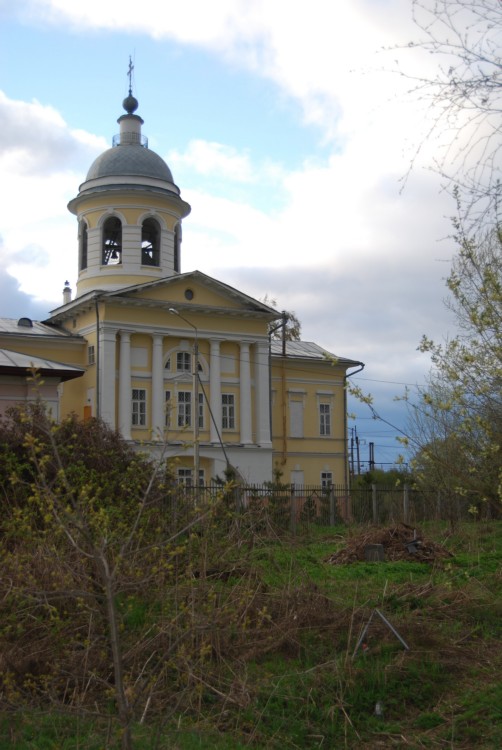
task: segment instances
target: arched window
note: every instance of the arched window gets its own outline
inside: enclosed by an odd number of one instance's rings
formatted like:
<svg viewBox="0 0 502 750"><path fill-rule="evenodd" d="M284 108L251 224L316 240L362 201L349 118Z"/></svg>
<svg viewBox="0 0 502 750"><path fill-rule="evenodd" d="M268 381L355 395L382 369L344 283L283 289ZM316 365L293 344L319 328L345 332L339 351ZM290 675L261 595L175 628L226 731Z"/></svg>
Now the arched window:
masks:
<svg viewBox="0 0 502 750"><path fill-rule="evenodd" d="M79 266L80 270L86 269L88 260L87 256L88 248L88 236L87 225L85 221L81 221L79 229L79 257L80 261Z"/></svg>
<svg viewBox="0 0 502 750"><path fill-rule="evenodd" d="M175 228L174 239L174 271L178 274L180 271L180 253L182 233L181 232L181 225L177 224Z"/></svg>
<svg viewBox="0 0 502 750"><path fill-rule="evenodd" d="M143 222L142 229L141 265L160 266L160 228L158 222L154 219L148 218Z"/></svg>
<svg viewBox="0 0 502 750"><path fill-rule="evenodd" d="M102 261L102 265L114 265L122 263L122 225L120 220L116 217L110 217L105 222L103 226Z"/></svg>

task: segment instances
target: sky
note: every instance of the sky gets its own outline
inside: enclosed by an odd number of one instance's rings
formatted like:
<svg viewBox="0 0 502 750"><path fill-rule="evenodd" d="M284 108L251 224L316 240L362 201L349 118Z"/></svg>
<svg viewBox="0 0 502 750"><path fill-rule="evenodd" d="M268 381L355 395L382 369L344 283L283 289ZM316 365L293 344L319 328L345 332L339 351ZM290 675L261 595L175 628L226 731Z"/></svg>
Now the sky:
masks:
<svg viewBox="0 0 502 750"><path fill-rule="evenodd" d="M441 340L452 333L453 320L444 305L446 278L455 247L450 237L454 204L433 167L447 144L448 134L431 130L431 105L412 92L411 75L434 75L438 59L407 43L421 36L413 22L411 0L207 0L162 1L98 0L0 0L0 317L27 316L40 320L61 304L65 280L75 289L77 274L77 224L65 205L76 195L94 158L110 146L128 89L129 55L134 65L132 84L150 147L166 160L192 212L183 225L182 271L199 270L262 300L275 300L278 308L294 311L302 323L302 339L315 342L336 355L364 362L365 370L353 377L354 384L374 397L374 407L385 421L374 420L367 406L351 401L349 428L358 430L362 460L367 462L370 442L374 442L376 464L388 469L401 451L394 426L405 430L406 410L399 396L424 384L431 363L416 349L423 334Z"/></svg>

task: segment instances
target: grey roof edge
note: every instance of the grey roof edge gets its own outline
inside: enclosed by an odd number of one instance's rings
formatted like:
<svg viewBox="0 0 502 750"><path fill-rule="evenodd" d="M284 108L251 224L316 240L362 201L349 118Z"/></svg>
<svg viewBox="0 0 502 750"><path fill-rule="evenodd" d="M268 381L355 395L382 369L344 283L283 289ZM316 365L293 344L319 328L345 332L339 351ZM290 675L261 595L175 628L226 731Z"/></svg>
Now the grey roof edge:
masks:
<svg viewBox="0 0 502 750"><path fill-rule="evenodd" d="M86 372L85 368L41 357L37 357L5 348L0 348L0 374L11 374L25 376L32 370L39 372L43 375L57 377L67 380L82 376Z"/></svg>
<svg viewBox="0 0 502 750"><path fill-rule="evenodd" d="M286 341L286 358L291 359L300 359L315 360L328 363L339 364L346 368L355 367L364 367L364 363L360 361L339 356L325 349L314 342L302 341ZM281 340L277 339L271 341L271 353L273 357L279 357L283 356L283 345Z"/></svg>

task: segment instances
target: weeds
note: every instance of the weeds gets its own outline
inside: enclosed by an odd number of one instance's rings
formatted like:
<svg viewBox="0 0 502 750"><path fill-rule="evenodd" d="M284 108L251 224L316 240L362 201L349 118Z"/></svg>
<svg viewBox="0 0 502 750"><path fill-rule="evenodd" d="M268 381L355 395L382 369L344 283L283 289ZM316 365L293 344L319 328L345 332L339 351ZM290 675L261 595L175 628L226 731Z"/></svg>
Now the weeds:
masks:
<svg viewBox="0 0 502 750"><path fill-rule="evenodd" d="M120 509L106 497L96 505L85 488L94 478L82 463L79 470L86 480L77 494L68 495L59 470L54 468L42 490L28 481L29 494L23 495L20 476L14 503L5 510L0 541L4 586L0 600L0 750L78 750L124 747L124 725L129 733L129 747L234 750L246 747L277 749L400 747L497 747L502 745L500 708L502 553L502 523L460 525L453 535L442 526L427 525L427 535L450 550L438 561L421 562L415 559L330 565L327 561L348 540L354 544L368 529L317 529L312 539L280 538L270 523L265 527L257 509L235 516L224 487L220 496L189 510L166 492L162 479L138 510L136 496L121 497ZM353 652L374 608L380 608L409 645L408 651L380 618L373 618L362 649ZM126 716L118 717L115 688L118 675L122 683ZM110 573L98 575L95 564L106 545ZM82 534L78 548L74 545L76 517ZM71 458L72 488L79 479ZM122 534L129 540L128 555L123 554ZM123 481L119 473L108 480Z"/></svg>

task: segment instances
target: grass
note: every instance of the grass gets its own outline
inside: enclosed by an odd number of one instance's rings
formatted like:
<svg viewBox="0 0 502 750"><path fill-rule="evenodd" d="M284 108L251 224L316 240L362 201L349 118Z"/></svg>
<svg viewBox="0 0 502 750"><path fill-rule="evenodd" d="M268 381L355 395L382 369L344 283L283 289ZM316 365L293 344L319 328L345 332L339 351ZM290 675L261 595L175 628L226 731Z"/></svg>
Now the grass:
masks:
<svg viewBox="0 0 502 750"><path fill-rule="evenodd" d="M162 724L158 714L132 728L136 748L191 750L208 747L217 750L322 748L436 748L489 750L502 747L502 522L464 524L452 534L445 525L428 524L422 529L427 537L448 547L454 556L434 566L411 561L330 565L325 560L358 529L318 529L312 539L262 540L253 547L248 563L260 585L260 606L267 605L269 648L253 649L254 639L264 638L262 631L254 631L250 619L248 647L231 657L219 654L220 664L207 662L207 684L200 686L197 705L174 713ZM120 737L114 721L52 712L14 711L0 713L0 750L100 750L120 747ZM140 600L124 602L125 626L135 633L148 615ZM355 646L375 607L382 612L410 647L408 651L379 617L373 617L363 645L354 656ZM214 590L227 602L234 594L224 595L236 582L219 580ZM211 682L212 675L220 675L220 683Z"/></svg>

